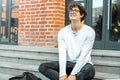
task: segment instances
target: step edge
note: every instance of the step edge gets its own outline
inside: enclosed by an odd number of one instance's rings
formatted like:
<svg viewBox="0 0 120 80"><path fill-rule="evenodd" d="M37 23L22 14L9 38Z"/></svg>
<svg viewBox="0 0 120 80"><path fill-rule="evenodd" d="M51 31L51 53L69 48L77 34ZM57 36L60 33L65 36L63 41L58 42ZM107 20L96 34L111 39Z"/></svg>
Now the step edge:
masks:
<svg viewBox="0 0 120 80"><path fill-rule="evenodd" d="M1 65L0 66L2 68L6 68L20 70L24 70L29 71L38 72L38 67L40 66L34 65L30 65L26 64L28 65L17 63L12 63L4 62L0 62ZM3 63L6 63L4 66ZM20 67L18 67L19 65ZM13 65L14 65L14 66L13 67ZM22 66L20 66L20 65L21 65ZM23 68L23 66L24 66L24 67Z"/></svg>
<svg viewBox="0 0 120 80"><path fill-rule="evenodd" d="M0 49L3 50L1 49L6 50L11 50L16 51L14 50L21 51L27 51L40 52L53 53L58 53L58 48L50 48L44 47L32 46L28 46L14 45L0 45ZM120 51L118 50L105 50L93 49L93 55L95 51L96 52L102 52L100 53L104 52L108 52L112 53L113 52L120 53Z"/></svg>
<svg viewBox="0 0 120 80"><path fill-rule="evenodd" d="M107 61L95 60L96 61L92 61L94 65L103 66L116 67L120 67L120 62L114 61Z"/></svg>
<svg viewBox="0 0 120 80"><path fill-rule="evenodd" d="M53 60L52 58L51 59L45 56L39 56L39 57L38 56L32 55L31 56L30 55L26 55L26 56L24 55L24 56L21 56L21 54L17 54L17 55L15 55L13 54L13 55L7 55L7 54L4 54L2 55L0 54L0 57L6 57L6 58L27 59L27 60L43 60L46 61L47 60L47 61L50 60L50 61ZM57 59L55 58L55 60L58 60L58 58ZM19 55L20 55L20 56ZM34 56L34 57L33 56Z"/></svg>
<svg viewBox="0 0 120 80"><path fill-rule="evenodd" d="M104 77L103 76L101 77L101 76L99 76L101 73L102 75L107 75L108 77L111 75L111 76L115 76L116 77L117 76L117 79L119 78L120 79L120 75L119 74L113 74L113 73L103 73L103 72L96 72L96 74L95 74L95 78L101 79L102 78L102 79L116 79L116 78L105 78L105 76ZM109 75L109 76L108 76Z"/></svg>
<svg viewBox="0 0 120 80"><path fill-rule="evenodd" d="M34 46L28 46L14 45L0 45L0 50L5 50L18 51L22 51L29 52L30 51L35 52L39 52L52 53L58 53L58 49L56 48L47 48Z"/></svg>

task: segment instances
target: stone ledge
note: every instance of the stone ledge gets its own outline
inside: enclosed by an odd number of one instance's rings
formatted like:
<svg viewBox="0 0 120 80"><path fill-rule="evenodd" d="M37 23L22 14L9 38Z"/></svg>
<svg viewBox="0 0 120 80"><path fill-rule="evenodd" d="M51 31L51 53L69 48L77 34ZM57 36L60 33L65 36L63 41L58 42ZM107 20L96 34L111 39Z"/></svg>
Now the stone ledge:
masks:
<svg viewBox="0 0 120 80"><path fill-rule="evenodd" d="M53 53L58 53L58 48L46 48L34 46L27 46L13 45L4 45L0 44L0 49L3 50L7 50L20 51L27 51L36 52L40 52ZM120 56L120 54L117 53L120 53L120 51L118 50L103 50L93 49L92 55L96 55L97 57L97 55L106 56L116 56L114 57ZM105 53L107 54L104 54ZM114 53L116 54L113 54Z"/></svg>

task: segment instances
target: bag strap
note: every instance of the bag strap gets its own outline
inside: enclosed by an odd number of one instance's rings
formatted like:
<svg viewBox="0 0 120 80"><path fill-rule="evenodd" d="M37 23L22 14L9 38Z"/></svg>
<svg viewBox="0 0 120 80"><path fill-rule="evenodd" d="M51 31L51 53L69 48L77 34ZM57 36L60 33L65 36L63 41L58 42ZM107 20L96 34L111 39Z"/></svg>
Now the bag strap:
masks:
<svg viewBox="0 0 120 80"><path fill-rule="evenodd" d="M30 77L31 76L38 80L42 80L42 79L37 77L37 76L32 73L28 72L24 72L23 75L23 76L28 75Z"/></svg>
<svg viewBox="0 0 120 80"><path fill-rule="evenodd" d="M8 80L19 79L23 78L23 75L17 75L19 76L12 77Z"/></svg>
<svg viewBox="0 0 120 80"><path fill-rule="evenodd" d="M13 77L12 76L9 80L19 79L17 80L22 79L24 78L22 77L28 76L32 76L38 80L42 80L33 74L29 72L24 72L22 73L24 74L20 75Z"/></svg>

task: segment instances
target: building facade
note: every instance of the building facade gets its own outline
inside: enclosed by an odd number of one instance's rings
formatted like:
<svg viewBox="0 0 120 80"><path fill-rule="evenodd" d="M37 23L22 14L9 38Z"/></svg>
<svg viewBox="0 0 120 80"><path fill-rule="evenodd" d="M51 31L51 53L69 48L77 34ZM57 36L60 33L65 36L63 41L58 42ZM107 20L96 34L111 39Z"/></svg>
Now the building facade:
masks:
<svg viewBox="0 0 120 80"><path fill-rule="evenodd" d="M57 48L57 35L59 30L69 24L68 12L67 7L72 0L0 0L0 10L0 44L9 44L16 45L31 46L48 47ZM99 49L109 49L120 50L120 1L118 0L73 0L76 1L84 6L85 6L87 12L87 16L85 21L85 25L86 24L92 27L96 32L96 38L94 48Z"/></svg>

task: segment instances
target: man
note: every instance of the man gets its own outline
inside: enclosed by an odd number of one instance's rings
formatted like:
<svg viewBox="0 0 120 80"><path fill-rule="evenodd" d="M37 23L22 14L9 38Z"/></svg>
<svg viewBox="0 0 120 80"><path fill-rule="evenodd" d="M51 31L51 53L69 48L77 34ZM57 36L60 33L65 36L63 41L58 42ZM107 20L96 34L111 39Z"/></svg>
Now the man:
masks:
<svg viewBox="0 0 120 80"><path fill-rule="evenodd" d="M46 63L41 64L39 68L39 71L44 75L52 80L89 80L93 79L93 78L95 74L95 70L91 61L91 53L93 45L95 38L95 34L94 30L90 27L84 24L84 20L86 16L86 12L83 6L75 2L74 2L69 5L69 17L71 24L61 29L58 34L58 39L59 57L59 62L57 61Z"/></svg>

